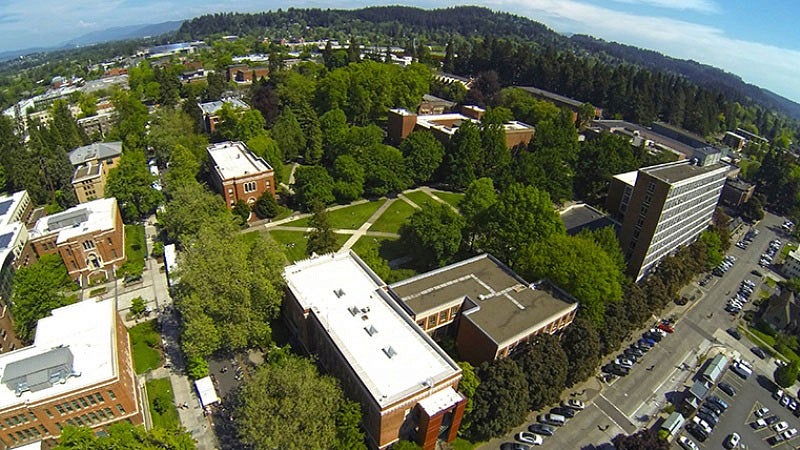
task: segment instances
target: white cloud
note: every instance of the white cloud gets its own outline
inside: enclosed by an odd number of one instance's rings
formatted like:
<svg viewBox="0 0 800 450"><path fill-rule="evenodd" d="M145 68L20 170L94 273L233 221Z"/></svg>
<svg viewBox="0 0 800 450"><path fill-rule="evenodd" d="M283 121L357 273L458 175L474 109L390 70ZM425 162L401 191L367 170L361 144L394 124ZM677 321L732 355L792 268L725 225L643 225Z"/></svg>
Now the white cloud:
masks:
<svg viewBox="0 0 800 450"><path fill-rule="evenodd" d="M720 12L719 6L712 0L612 0L619 3L634 4L640 4L684 11L694 11L706 13L716 13Z"/></svg>

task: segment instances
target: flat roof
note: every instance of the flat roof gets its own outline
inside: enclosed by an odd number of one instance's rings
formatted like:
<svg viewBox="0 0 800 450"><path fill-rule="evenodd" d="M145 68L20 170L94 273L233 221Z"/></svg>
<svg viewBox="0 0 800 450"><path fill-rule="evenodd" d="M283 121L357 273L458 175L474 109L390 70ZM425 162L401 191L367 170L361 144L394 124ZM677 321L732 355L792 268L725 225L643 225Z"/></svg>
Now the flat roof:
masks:
<svg viewBox="0 0 800 450"><path fill-rule="evenodd" d="M244 109L250 109L249 105L243 101L237 98L233 97L227 97L217 101L203 103L199 103L198 105L204 114L216 114L223 106L223 105L227 104L235 108Z"/></svg>
<svg viewBox="0 0 800 450"><path fill-rule="evenodd" d="M25 230L23 223L17 222L8 224L0 224L0 267L4 266L7 259L12 253L14 245L19 241L20 234Z"/></svg>
<svg viewBox="0 0 800 450"><path fill-rule="evenodd" d="M565 225L568 234L573 235L578 233L582 230L586 228L594 230L610 226L615 226L616 224L608 215L584 203L580 203L571 206L560 212L560 216Z"/></svg>
<svg viewBox="0 0 800 450"><path fill-rule="evenodd" d="M113 298L102 301L87 300L53 310L50 315L38 321L34 342L31 346L25 347L0 355L0 373L4 373L9 365L45 354L60 346L69 349L73 357L72 366L74 374L80 375L67 377L65 383L56 383L49 387L33 392L27 391L18 396L15 391L4 384L0 384L0 409L15 407L26 403L39 401L63 395L110 379L117 373L116 358L115 311Z"/></svg>
<svg viewBox="0 0 800 450"><path fill-rule="evenodd" d="M273 170L265 160L254 155L243 142L237 141L227 141L207 146L207 150L220 177L224 180L271 171Z"/></svg>
<svg viewBox="0 0 800 450"><path fill-rule="evenodd" d="M635 186L636 181L638 177L638 170L632 171L614 175L613 178L623 182L631 187Z"/></svg>
<svg viewBox="0 0 800 450"><path fill-rule="evenodd" d="M9 195L0 197L0 224L9 224L16 220L14 216L23 201L27 196L27 191L23 190Z"/></svg>
<svg viewBox="0 0 800 450"><path fill-rule="evenodd" d="M641 125L621 120L593 120L592 123L613 133L623 130L626 135L633 136L635 131L643 139L648 140L665 148L681 154L687 157L692 157L696 148L672 138L659 133L651 129Z"/></svg>
<svg viewBox="0 0 800 450"><path fill-rule="evenodd" d="M94 178L99 177L101 172L101 165L98 163L93 163L91 162L86 165L78 167L75 171L73 177L73 183L76 182Z"/></svg>
<svg viewBox="0 0 800 450"><path fill-rule="evenodd" d="M62 212L40 218L29 232L32 240L58 232L57 243L62 243L73 237L97 231L114 229L116 223L117 201L114 197L100 199L78 205Z"/></svg>
<svg viewBox="0 0 800 450"><path fill-rule="evenodd" d="M724 163L717 163L704 166L693 164L689 159L676 162L642 168L641 171L661 180L668 183L673 184L716 171L724 170L726 173L730 166Z"/></svg>
<svg viewBox="0 0 800 450"><path fill-rule="evenodd" d="M330 254L300 261L283 270L287 285L303 309L313 313L343 357L381 408L431 387L440 381L458 373L460 369L413 321L388 293L385 284L352 252Z"/></svg>
<svg viewBox="0 0 800 450"><path fill-rule="evenodd" d="M201 405L205 407L212 404L221 402L220 401L210 376L207 376L195 381L195 386L200 398Z"/></svg>
<svg viewBox="0 0 800 450"><path fill-rule="evenodd" d="M69 154L70 161L73 166L81 165L89 161L97 160L115 157L121 155L122 151L121 142L97 142L85 146L79 147L71 151Z"/></svg>
<svg viewBox="0 0 800 450"><path fill-rule="evenodd" d="M518 88L523 90L529 93L567 104L568 104L574 107L578 107L583 106L584 102L574 99L558 94L538 88L530 86L517 86Z"/></svg>
<svg viewBox="0 0 800 450"><path fill-rule="evenodd" d="M477 307L463 314L461 320L470 320L480 328L498 345L526 336L562 314L577 308L577 302L567 294L546 281L531 284L527 282L495 258L488 254L484 254L390 285L391 290L416 314L421 315L428 311L434 311L448 304L461 303L468 297Z"/></svg>

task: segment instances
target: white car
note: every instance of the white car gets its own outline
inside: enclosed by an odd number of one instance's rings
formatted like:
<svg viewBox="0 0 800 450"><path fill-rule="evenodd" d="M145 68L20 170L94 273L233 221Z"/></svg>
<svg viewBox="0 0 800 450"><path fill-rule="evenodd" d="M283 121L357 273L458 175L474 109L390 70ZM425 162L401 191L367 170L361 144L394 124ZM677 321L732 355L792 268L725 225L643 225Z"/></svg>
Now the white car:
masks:
<svg viewBox="0 0 800 450"><path fill-rule="evenodd" d="M790 402L790 398L788 396L784 395L779 401L779 402L781 406L786 407L788 406Z"/></svg>
<svg viewBox="0 0 800 450"><path fill-rule="evenodd" d="M685 436L681 436L678 440L679 444L683 449L688 450L698 450L698 447L696 443L689 438Z"/></svg>
<svg viewBox="0 0 800 450"><path fill-rule="evenodd" d="M727 437L723 444L727 449L732 449L737 448L739 444L741 439L740 435L737 433L733 433Z"/></svg>
<svg viewBox="0 0 800 450"><path fill-rule="evenodd" d="M767 423L766 422L763 418L760 418L753 422L751 426L756 430L760 430L767 427Z"/></svg>
<svg viewBox="0 0 800 450"><path fill-rule="evenodd" d="M755 413L756 417L761 418L762 418L769 414L770 411L769 408L765 407L761 407L761 408L755 411Z"/></svg>
<svg viewBox="0 0 800 450"><path fill-rule="evenodd" d="M516 439L524 443L534 445L542 445L543 441L542 436L530 432L524 431L516 434Z"/></svg>
<svg viewBox="0 0 800 450"><path fill-rule="evenodd" d="M798 430L796 428L792 428L782 433L782 437L786 440L792 439L794 437L798 434Z"/></svg>
<svg viewBox="0 0 800 450"><path fill-rule="evenodd" d="M704 430L707 434L711 434L712 430L712 429L708 423L697 416L694 416L691 421Z"/></svg>
<svg viewBox="0 0 800 450"><path fill-rule="evenodd" d="M575 399L568 399L570 400L565 400L561 402L561 406L577 410L583 410L585 409L585 405L582 401Z"/></svg>
<svg viewBox="0 0 800 450"><path fill-rule="evenodd" d="M784 391L781 389L777 389L773 394L773 398L777 400L781 399L783 397Z"/></svg>
<svg viewBox="0 0 800 450"><path fill-rule="evenodd" d="M785 431L789 428L788 423L785 421L781 421L772 426L773 430L778 433Z"/></svg>

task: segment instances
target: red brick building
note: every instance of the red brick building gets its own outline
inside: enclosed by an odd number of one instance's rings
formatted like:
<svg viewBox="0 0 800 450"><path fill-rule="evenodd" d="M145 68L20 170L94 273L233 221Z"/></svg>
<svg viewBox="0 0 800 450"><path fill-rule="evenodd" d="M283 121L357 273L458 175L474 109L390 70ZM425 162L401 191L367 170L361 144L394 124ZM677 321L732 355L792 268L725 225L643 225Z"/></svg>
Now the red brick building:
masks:
<svg viewBox="0 0 800 450"><path fill-rule="evenodd" d="M99 431L120 420L126 420L134 424L143 423L142 408L132 364L132 356L127 331L117 315L113 300L86 301L53 310L51 316L41 319L38 323L35 340L32 345L0 356L0 448L11 448L41 440L50 445L59 437L64 426L85 426Z"/></svg>
<svg viewBox="0 0 800 450"><path fill-rule="evenodd" d="M242 84L249 84L256 80L269 76L269 69L266 67L251 67L246 64L235 64L227 67L226 74L226 79L228 82L233 81Z"/></svg>
<svg viewBox="0 0 800 450"><path fill-rule="evenodd" d="M284 303L284 314L290 327L307 350L315 354L328 372L337 377L348 396L361 404L363 414L362 423L371 448L386 449L400 439L415 440L426 450L433 450L439 440L451 443L456 437L467 401L457 390L462 375L459 367L434 341L415 324L380 278L353 253L325 255L297 262L285 269L284 276L287 282L287 297Z"/></svg>
<svg viewBox="0 0 800 450"><path fill-rule="evenodd" d="M208 146L207 149L212 166L212 183L224 198L227 206L232 209L238 200L242 200L251 205L266 191L275 197L275 188L274 171L265 160L253 154L243 142L226 141Z"/></svg>
<svg viewBox="0 0 800 450"><path fill-rule="evenodd" d="M126 260L124 227L119 209L115 198L104 198L81 204L62 212L39 219L30 231L30 246L37 257L47 254L57 253L62 259L70 276L84 287L90 280L112 276L115 268L119 268Z"/></svg>

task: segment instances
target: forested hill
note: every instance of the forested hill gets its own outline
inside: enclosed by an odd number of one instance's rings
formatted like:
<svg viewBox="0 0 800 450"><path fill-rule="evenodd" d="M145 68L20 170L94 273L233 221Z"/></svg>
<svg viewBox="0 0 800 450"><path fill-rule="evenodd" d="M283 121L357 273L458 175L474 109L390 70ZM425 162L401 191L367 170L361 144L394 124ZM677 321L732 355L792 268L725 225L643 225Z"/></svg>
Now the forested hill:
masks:
<svg viewBox="0 0 800 450"><path fill-rule="evenodd" d="M783 112L795 118L800 118L800 104L794 102L770 91L745 82L738 76L715 67L690 60L676 59L655 51L642 49L637 47L601 40L587 35L574 35L570 39L573 43L595 55L605 54L613 58L654 70L670 71L684 76L699 85L727 92L734 91L752 99L756 102L771 109Z"/></svg>
<svg viewBox="0 0 800 450"><path fill-rule="evenodd" d="M465 37L487 36L523 40L544 47L549 46L591 55L612 64L627 63L652 70L678 74L693 83L722 93L727 99L745 104L753 103L800 120L800 105L769 91L744 82L737 76L704 64L669 57L656 52L579 35L568 38L557 33L538 22L523 17L479 7L469 6L429 10L399 6L388 6L349 10L295 9L252 14L228 13L201 16L184 22L177 33L179 39L201 39L212 34L244 34L284 31L289 38L290 30L298 30L304 27L327 29L331 34L315 37L354 36L366 40L376 40L370 44L387 44L383 40L390 40L392 44L404 46L412 39L422 37L429 43L444 45L451 37Z"/></svg>

